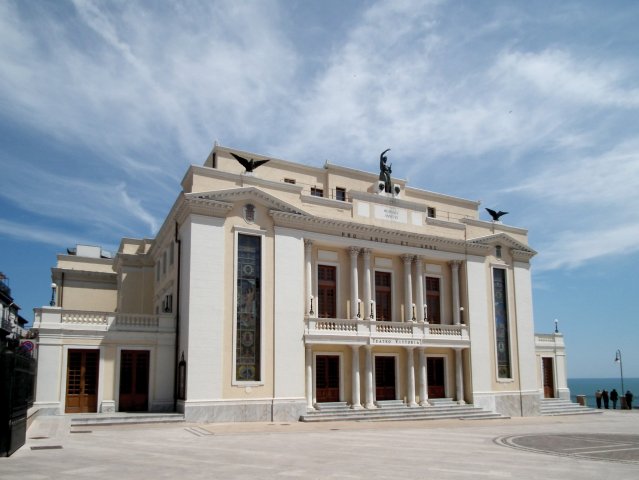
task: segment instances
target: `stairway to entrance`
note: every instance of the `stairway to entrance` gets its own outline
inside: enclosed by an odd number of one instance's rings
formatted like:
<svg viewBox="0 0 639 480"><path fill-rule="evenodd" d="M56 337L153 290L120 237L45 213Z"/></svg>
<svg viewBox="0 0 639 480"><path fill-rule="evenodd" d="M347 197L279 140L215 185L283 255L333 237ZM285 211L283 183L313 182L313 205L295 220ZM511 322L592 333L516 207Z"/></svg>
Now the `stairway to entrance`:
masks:
<svg viewBox="0 0 639 480"><path fill-rule="evenodd" d="M569 400L561 399L546 398L541 399L540 408L540 414L544 416L563 415L597 414L601 414L603 410L599 410L574 403Z"/></svg>
<svg viewBox="0 0 639 480"><path fill-rule="evenodd" d="M510 417L482 409L473 405L459 405L451 399L437 399L431 401L431 406L422 406L408 407L402 400L390 401L378 401L376 409L352 409L344 402L317 404L317 410L308 412L300 417L300 421L305 422L350 421L398 421L452 419L472 420L479 419L506 419Z"/></svg>

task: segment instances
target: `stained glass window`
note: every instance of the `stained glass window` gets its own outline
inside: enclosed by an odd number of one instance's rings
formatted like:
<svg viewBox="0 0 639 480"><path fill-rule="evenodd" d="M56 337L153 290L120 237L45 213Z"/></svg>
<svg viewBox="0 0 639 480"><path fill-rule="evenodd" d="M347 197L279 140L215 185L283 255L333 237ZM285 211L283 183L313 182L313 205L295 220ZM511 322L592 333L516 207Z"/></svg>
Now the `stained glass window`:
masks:
<svg viewBox="0 0 639 480"><path fill-rule="evenodd" d="M261 281L261 237L257 236L238 234L237 278L237 291L236 346L236 381L260 381L261 328L260 309L261 301L260 297L261 291L260 285Z"/></svg>
<svg viewBox="0 0 639 480"><path fill-rule="evenodd" d="M496 330L496 341L498 369L498 378L511 378L511 368L509 342L509 327L507 302L506 271L503 269L493 269L494 295L495 322Z"/></svg>

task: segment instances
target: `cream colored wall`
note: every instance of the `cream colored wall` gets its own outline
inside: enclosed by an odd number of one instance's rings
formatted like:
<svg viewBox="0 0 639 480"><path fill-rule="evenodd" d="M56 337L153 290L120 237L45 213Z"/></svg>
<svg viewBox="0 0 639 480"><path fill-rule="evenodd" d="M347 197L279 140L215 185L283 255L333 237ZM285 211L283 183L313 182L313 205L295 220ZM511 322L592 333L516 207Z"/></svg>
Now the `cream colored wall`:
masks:
<svg viewBox="0 0 639 480"><path fill-rule="evenodd" d="M152 267L140 267L138 268L126 267L120 275L119 296L119 304L120 312L128 313L153 314L154 270Z"/></svg>
<svg viewBox="0 0 639 480"><path fill-rule="evenodd" d="M225 302L224 327L224 352L223 359L224 365L222 394L224 399L244 399L272 397L273 393L273 307L274 238L273 224L267 208L256 204L255 216L256 220L254 224L247 223L244 219L243 209L247 202L238 202L227 216L225 223L225 251L229 252L225 259L225 271L224 298L229 300ZM247 229L251 229L257 232L261 230L265 231L262 247L263 268L262 273L262 367L263 377L260 385L252 386L248 389L243 384L233 385L235 376L233 331L235 322L234 313L235 297L234 283L236 250L234 225Z"/></svg>
<svg viewBox="0 0 639 480"><path fill-rule="evenodd" d="M112 273L114 272L112 259L98 259L83 257L78 257L71 255L58 255L57 260L57 268L64 269L95 272Z"/></svg>
<svg viewBox="0 0 639 480"><path fill-rule="evenodd" d="M115 311L117 304L117 287L115 283L111 284L90 283L80 282L73 280L65 280L62 290L62 308L72 310L82 310L111 312Z"/></svg>

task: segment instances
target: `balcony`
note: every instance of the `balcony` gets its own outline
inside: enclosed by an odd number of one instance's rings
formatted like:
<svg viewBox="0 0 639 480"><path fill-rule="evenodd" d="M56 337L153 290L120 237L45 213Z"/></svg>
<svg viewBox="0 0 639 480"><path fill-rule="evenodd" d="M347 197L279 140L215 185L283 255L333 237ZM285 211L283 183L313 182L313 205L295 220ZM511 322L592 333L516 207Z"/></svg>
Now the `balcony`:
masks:
<svg viewBox="0 0 639 480"><path fill-rule="evenodd" d="M35 310L34 329L38 329L41 333L48 330L83 331L106 332L131 332L154 333L175 333L176 325L174 316L169 314L154 315L70 310L64 310L57 308L41 308Z"/></svg>
<svg viewBox="0 0 639 480"><path fill-rule="evenodd" d="M464 348L470 346L470 339L467 325L445 325L411 322L388 322L369 320L338 319L305 317L305 343L310 344L374 345Z"/></svg>

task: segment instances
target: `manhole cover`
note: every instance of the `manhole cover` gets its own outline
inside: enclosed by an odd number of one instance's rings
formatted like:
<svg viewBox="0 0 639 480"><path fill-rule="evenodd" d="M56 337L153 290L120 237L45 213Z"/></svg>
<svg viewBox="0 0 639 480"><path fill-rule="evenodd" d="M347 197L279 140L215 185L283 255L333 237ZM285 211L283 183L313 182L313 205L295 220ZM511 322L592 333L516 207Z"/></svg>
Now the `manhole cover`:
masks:
<svg viewBox="0 0 639 480"><path fill-rule="evenodd" d="M499 437L495 439L495 443L509 447L539 453L587 459L639 464L639 435L607 434L540 434L538 435L518 435Z"/></svg>

